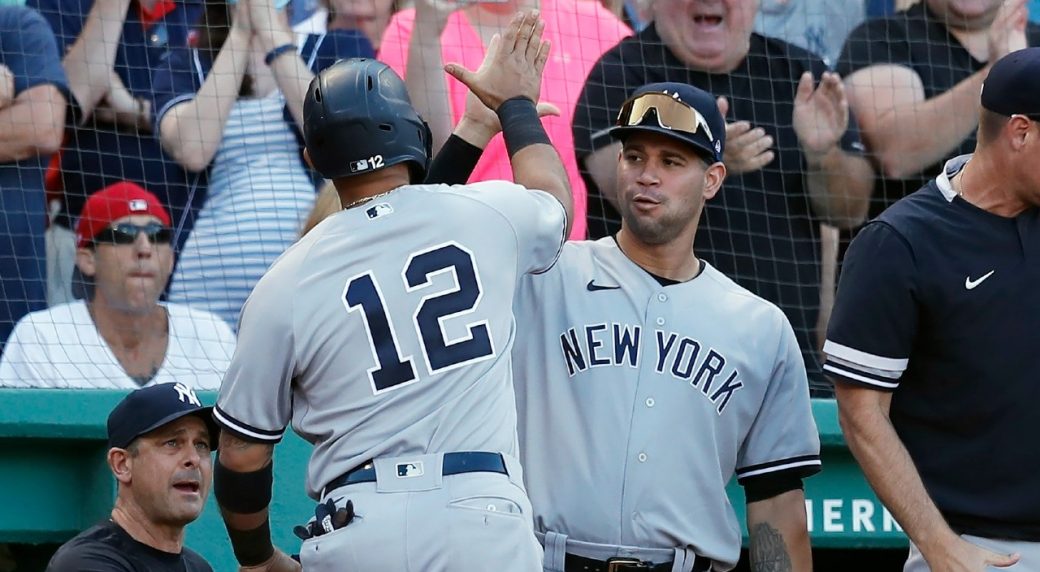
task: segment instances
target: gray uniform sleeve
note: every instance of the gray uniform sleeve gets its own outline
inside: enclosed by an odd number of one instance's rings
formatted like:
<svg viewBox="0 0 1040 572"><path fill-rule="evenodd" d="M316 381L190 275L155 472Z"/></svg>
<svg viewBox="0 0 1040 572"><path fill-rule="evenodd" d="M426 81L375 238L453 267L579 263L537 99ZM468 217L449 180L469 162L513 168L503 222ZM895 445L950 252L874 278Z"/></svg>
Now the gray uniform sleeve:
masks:
<svg viewBox="0 0 1040 572"><path fill-rule="evenodd" d="M771 378L761 407L738 454L736 473L739 482L746 487L750 480L766 477L805 477L816 473L821 469L819 435L812 413L805 366L792 328L786 317L782 317L780 341Z"/></svg>
<svg viewBox="0 0 1040 572"><path fill-rule="evenodd" d="M241 313L238 342L233 358L223 380L213 415L223 428L246 440L276 444L280 440L291 418L291 386L296 364L292 314L295 268L275 266L259 281L244 305Z"/></svg>
<svg viewBox="0 0 1040 572"><path fill-rule="evenodd" d="M510 222L517 239L518 269L520 274L544 272L553 266L566 239L566 212L563 206L555 197L543 191L529 190L519 185L503 181L487 181L466 186L474 191L479 200L494 209Z"/></svg>

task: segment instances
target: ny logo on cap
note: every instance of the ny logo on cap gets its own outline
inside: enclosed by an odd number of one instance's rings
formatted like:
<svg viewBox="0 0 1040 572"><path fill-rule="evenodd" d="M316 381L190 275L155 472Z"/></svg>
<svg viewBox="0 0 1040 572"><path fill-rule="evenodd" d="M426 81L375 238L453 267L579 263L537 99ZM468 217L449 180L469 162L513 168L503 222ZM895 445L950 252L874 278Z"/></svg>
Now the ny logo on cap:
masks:
<svg viewBox="0 0 1040 572"><path fill-rule="evenodd" d="M187 386L183 382L179 382L174 385L174 389L177 391L180 401L193 404L198 407L202 406L193 389Z"/></svg>
<svg viewBox="0 0 1040 572"><path fill-rule="evenodd" d="M129 210L132 212L138 212L147 211L148 209L147 201L143 199L131 199L129 202Z"/></svg>

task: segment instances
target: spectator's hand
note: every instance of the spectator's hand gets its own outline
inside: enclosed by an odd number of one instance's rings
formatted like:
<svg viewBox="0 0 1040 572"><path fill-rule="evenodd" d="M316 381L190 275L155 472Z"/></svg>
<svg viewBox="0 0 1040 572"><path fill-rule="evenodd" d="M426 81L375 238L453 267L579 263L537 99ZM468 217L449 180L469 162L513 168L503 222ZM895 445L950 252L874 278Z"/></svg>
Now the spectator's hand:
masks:
<svg viewBox="0 0 1040 572"><path fill-rule="evenodd" d="M109 91L93 112L100 121L126 126L144 132L151 132L151 121L150 104L145 100L135 98L124 85L117 74L113 71L110 78Z"/></svg>
<svg viewBox="0 0 1040 572"><path fill-rule="evenodd" d="M758 170L773 161L775 154L771 149L775 140L761 128L752 128L749 121L738 121L726 124L726 142L723 160L729 174L734 175ZM720 96L717 100L717 106L724 119L729 110L728 100Z"/></svg>
<svg viewBox="0 0 1040 572"><path fill-rule="evenodd" d="M233 8L232 19L232 32L238 32L250 38L253 33L253 29L250 14L250 6L253 0L238 0Z"/></svg>
<svg viewBox="0 0 1040 572"><path fill-rule="evenodd" d="M269 560L259 565L246 567L247 566L239 566L239 572L302 572L301 564L293 559L285 553L276 548L274 553Z"/></svg>
<svg viewBox="0 0 1040 572"><path fill-rule="evenodd" d="M501 131L501 125L496 113L483 104L473 93L469 91L467 95L465 111L454 133L477 147L484 147L495 135ZM536 104L539 117L552 116L561 116L561 112L558 107L550 103L541 102Z"/></svg>
<svg viewBox="0 0 1040 572"><path fill-rule="evenodd" d="M989 28L988 39L989 63L991 64L1009 53L1026 48L1028 44L1025 31L1028 20L1028 11L1026 0L1005 0L1002 4Z"/></svg>
<svg viewBox="0 0 1040 572"><path fill-rule="evenodd" d="M929 554L925 555L930 569L936 572L985 572L989 567L1000 568L1011 566L1019 561L1020 557L1017 553L1009 555L996 553L973 544L958 537L954 537L953 543L942 546L940 551L932 550Z"/></svg>
<svg viewBox="0 0 1040 572"><path fill-rule="evenodd" d="M811 72L805 72L800 79L797 89L792 120L793 126L803 151L810 161L834 149L846 132L849 122L849 105L840 76L832 72L824 72L817 88L813 89L814 78Z"/></svg>
<svg viewBox="0 0 1040 572"><path fill-rule="evenodd" d="M487 108L495 110L505 101L517 97L525 97L536 103L539 99L543 69L548 58L550 43L541 39L545 24L536 11L522 12L516 15L503 35L496 34L491 41L484 59L479 69L475 72L468 70L459 64L451 63L445 66L445 71L466 85Z"/></svg>
<svg viewBox="0 0 1040 572"><path fill-rule="evenodd" d="M14 76L7 66L0 64L0 109L7 107L14 101L15 91Z"/></svg>
<svg viewBox="0 0 1040 572"><path fill-rule="evenodd" d="M451 15L468 4L463 0L415 0L415 30L423 33L418 35L428 41L435 43L439 49L439 39L444 30ZM417 36L413 31L413 37Z"/></svg>
<svg viewBox="0 0 1040 572"><path fill-rule="evenodd" d="M282 45L295 42L295 38L289 28L287 19L283 13L277 9L273 0L249 0L249 15L253 31L259 40L264 50L268 51Z"/></svg>

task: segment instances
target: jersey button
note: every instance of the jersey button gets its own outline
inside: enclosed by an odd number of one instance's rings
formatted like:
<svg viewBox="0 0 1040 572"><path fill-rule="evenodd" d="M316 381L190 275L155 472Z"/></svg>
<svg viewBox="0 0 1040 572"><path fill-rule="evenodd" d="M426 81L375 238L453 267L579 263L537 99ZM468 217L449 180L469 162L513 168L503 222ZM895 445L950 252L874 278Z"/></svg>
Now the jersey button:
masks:
<svg viewBox="0 0 1040 572"><path fill-rule="evenodd" d="M646 399L645 403L647 407L653 407L655 404L655 400L651 397Z"/></svg>
<svg viewBox="0 0 1040 572"><path fill-rule="evenodd" d="M665 323L665 321L663 317L658 317L656 320L656 324L659 326L663 326Z"/></svg>
<svg viewBox="0 0 1040 572"><path fill-rule="evenodd" d="M644 453L639 453L637 457L640 463L641 462L646 462L648 456Z"/></svg>
<svg viewBox="0 0 1040 572"><path fill-rule="evenodd" d="M668 298L667 299L667 295L663 293L659 293L658 296L658 300L661 302L666 302Z"/></svg>

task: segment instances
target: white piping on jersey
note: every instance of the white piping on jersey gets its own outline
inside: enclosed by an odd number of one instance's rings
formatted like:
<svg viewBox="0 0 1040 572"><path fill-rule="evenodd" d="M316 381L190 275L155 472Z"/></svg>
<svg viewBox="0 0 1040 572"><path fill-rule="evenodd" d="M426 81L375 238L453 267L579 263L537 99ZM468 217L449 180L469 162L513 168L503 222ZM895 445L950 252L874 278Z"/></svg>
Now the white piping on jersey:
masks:
<svg viewBox="0 0 1040 572"><path fill-rule="evenodd" d="M806 460L795 461L765 468L749 471L745 473L738 470L737 473L740 478L745 478L799 467L812 466L821 466L821 462L819 458Z"/></svg>
<svg viewBox="0 0 1040 572"><path fill-rule="evenodd" d="M244 427L240 424L222 414L216 407L212 411L214 416L220 423L229 427L235 431L244 435L266 442L278 442L284 430L277 435L267 435L256 432Z"/></svg>
<svg viewBox="0 0 1040 572"><path fill-rule="evenodd" d="M835 364L841 367L864 373L895 380L899 379L902 375L902 371L893 371L867 367L841 358L835 355L827 355L827 361Z"/></svg>
<svg viewBox="0 0 1040 572"><path fill-rule="evenodd" d="M891 358L875 355L840 344L828 339L824 344L823 353L839 358L848 363L861 367L869 368L901 373L908 367L908 358Z"/></svg>
<svg viewBox="0 0 1040 572"><path fill-rule="evenodd" d="M314 65L320 49L327 35L323 33L317 39L307 62L307 67L316 73L321 70L314 70ZM298 50L298 54L302 57L304 46L305 48L305 42L307 38L304 38L304 41L298 42L300 47Z"/></svg>
<svg viewBox="0 0 1040 572"><path fill-rule="evenodd" d="M853 372L830 363L824 363L823 370L834 374L867 384L888 389L895 389L899 387L899 382L885 382L857 374Z"/></svg>

